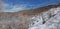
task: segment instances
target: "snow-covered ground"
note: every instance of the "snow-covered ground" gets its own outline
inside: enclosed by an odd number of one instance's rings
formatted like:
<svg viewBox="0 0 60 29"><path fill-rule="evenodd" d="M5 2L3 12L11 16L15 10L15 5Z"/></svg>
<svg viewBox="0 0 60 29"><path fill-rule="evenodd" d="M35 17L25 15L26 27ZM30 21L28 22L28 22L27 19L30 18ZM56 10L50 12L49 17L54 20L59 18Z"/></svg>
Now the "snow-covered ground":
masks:
<svg viewBox="0 0 60 29"><path fill-rule="evenodd" d="M55 7L57 8L52 8L47 11L42 12L38 14L38 13L35 15L29 15L31 16L27 15L24 15L24 17L21 13L20 15L20 12L18 13L12 13L14 14L10 13L1 13L0 16L0 29L60 29L60 7Z"/></svg>
<svg viewBox="0 0 60 29"><path fill-rule="evenodd" d="M49 10L45 12L43 12L37 15L30 18L32 20L30 24L29 23L29 28L27 29L60 29L60 7L56 7L58 8L52 8Z"/></svg>

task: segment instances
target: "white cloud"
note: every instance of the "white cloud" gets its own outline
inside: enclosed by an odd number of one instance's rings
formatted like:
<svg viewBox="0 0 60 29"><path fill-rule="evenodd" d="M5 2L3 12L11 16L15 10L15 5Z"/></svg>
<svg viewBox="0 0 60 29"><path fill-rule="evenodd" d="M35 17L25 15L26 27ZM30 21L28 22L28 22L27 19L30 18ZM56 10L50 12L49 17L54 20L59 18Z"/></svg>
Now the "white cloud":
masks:
<svg viewBox="0 0 60 29"><path fill-rule="evenodd" d="M0 11L2 11L3 7L3 2L0 0Z"/></svg>
<svg viewBox="0 0 60 29"><path fill-rule="evenodd" d="M19 11L24 10L26 9L27 5L26 5L20 4L22 5L16 5L12 6L14 5L9 5L5 6L5 9L7 9L3 11L8 12L15 12Z"/></svg>
<svg viewBox="0 0 60 29"><path fill-rule="evenodd" d="M23 10L25 10L30 9L26 7L31 6L33 5L25 4L18 4L14 5L6 3L5 3L0 0L0 12L15 12Z"/></svg>
<svg viewBox="0 0 60 29"><path fill-rule="evenodd" d="M27 6L27 3L26 5L20 4L22 5L13 5L15 6L7 4L5 2L4 7L3 9L2 7L2 11L7 12L15 12L23 10L25 10Z"/></svg>

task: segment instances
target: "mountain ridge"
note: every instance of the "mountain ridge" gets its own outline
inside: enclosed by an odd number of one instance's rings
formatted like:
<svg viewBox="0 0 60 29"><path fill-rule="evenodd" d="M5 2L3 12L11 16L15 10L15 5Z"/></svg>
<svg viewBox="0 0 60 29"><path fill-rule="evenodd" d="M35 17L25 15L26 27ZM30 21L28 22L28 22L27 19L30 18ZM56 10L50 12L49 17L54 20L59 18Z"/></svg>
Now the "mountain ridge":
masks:
<svg viewBox="0 0 60 29"><path fill-rule="evenodd" d="M20 29L26 29L29 23L29 18L27 17L34 16L39 14L43 12L45 12L51 9L51 8L57 8L57 7L60 7L60 4L57 4L57 5L49 5L49 6L41 7L42 8L32 9L32 10L23 10L23 11L19 11L19 12L0 12L0 24L4 24L2 26L6 24L8 24L12 28L11 26L15 26L16 27L16 29L20 28ZM5 27L5 28L8 28L8 27ZM8 22L6 23L6 21ZM11 24L8 23L11 23ZM13 24L13 25L10 25ZM1 23L1 22L3 22ZM27 18L28 18L28 19ZM5 22L4 21L5 21ZM10 21L10 22L9 22ZM15 24L15 25L14 25ZM13 28L14 28L14 27Z"/></svg>

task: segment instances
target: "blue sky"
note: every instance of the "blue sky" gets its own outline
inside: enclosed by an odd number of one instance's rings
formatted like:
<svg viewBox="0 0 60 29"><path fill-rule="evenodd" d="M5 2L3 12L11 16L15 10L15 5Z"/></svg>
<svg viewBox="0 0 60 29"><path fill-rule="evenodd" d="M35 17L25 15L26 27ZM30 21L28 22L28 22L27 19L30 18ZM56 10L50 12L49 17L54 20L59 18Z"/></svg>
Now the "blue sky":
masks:
<svg viewBox="0 0 60 29"><path fill-rule="evenodd" d="M3 4L4 5L5 5L4 7L4 11L9 12L15 12L23 10L31 9L40 7L49 5L53 4L60 3L60 0L2 0Z"/></svg>

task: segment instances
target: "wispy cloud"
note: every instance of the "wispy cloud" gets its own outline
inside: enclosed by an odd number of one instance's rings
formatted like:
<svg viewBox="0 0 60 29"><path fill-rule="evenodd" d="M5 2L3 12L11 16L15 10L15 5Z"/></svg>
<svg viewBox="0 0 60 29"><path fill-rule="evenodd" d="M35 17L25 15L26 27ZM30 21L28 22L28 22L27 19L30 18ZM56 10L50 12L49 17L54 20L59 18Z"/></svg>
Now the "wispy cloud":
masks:
<svg viewBox="0 0 60 29"><path fill-rule="evenodd" d="M17 5L9 5L8 3L6 7L5 5L5 9L4 12L15 12L27 9L26 7L28 6L23 4Z"/></svg>
<svg viewBox="0 0 60 29"><path fill-rule="evenodd" d="M4 2L0 0L0 12L17 12L17 11L26 10L32 8L32 6L34 6L34 5L30 5L30 4L16 4L16 5L12 5L12 4L5 3ZM29 6L30 6L30 7ZM29 8L28 7L29 7Z"/></svg>
<svg viewBox="0 0 60 29"><path fill-rule="evenodd" d="M4 10L3 9L3 5L4 6L2 1L0 0L0 11Z"/></svg>

